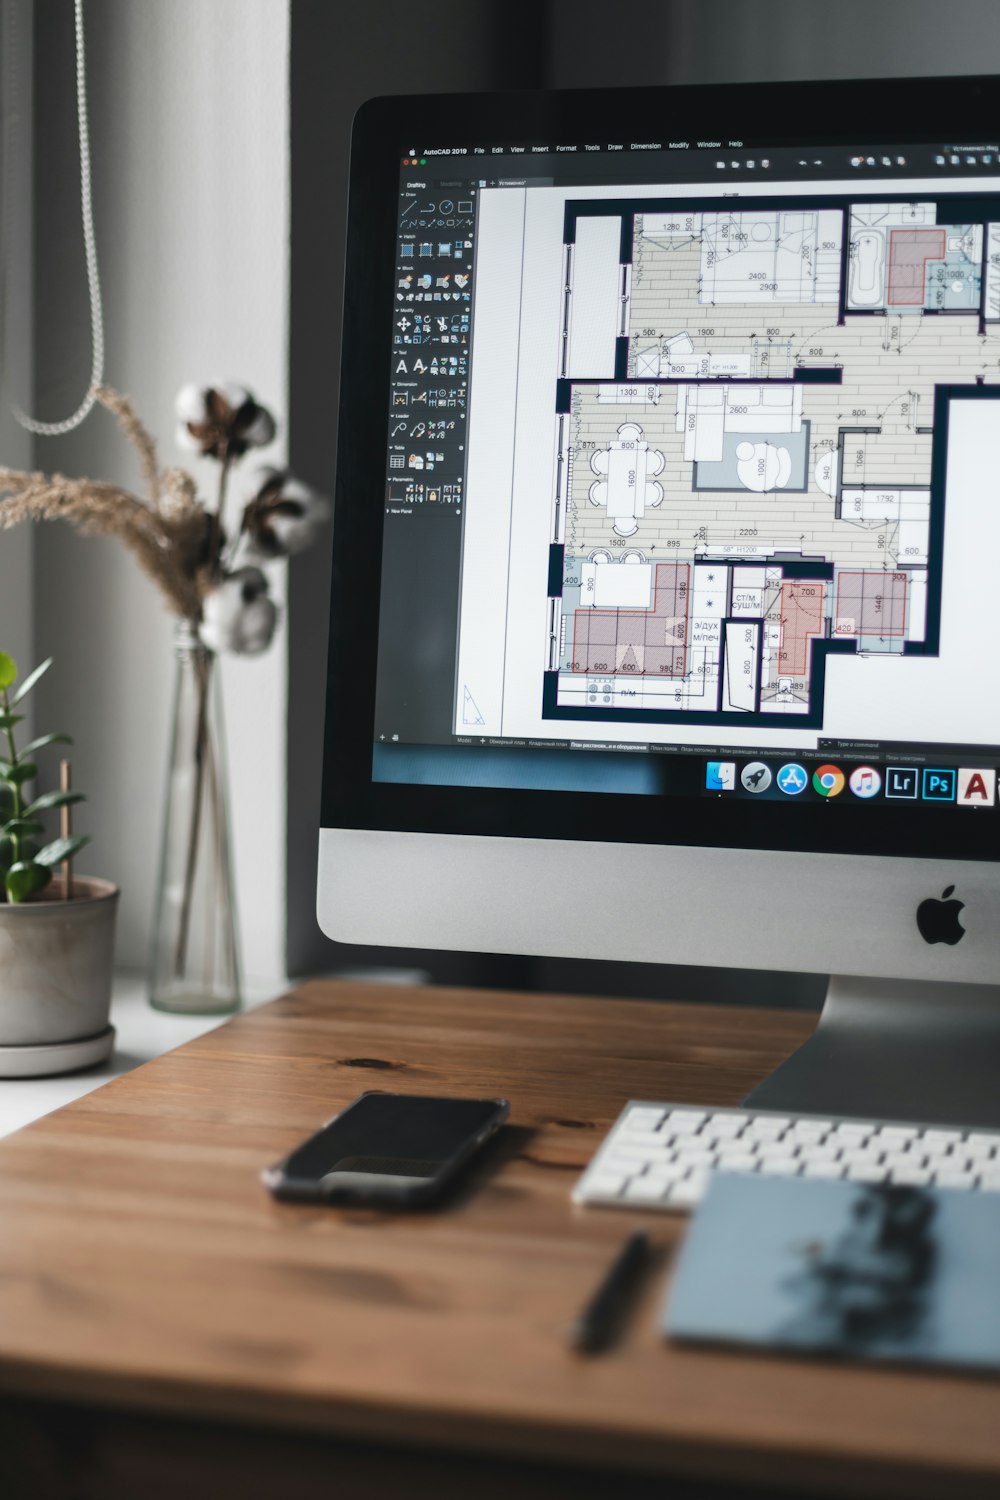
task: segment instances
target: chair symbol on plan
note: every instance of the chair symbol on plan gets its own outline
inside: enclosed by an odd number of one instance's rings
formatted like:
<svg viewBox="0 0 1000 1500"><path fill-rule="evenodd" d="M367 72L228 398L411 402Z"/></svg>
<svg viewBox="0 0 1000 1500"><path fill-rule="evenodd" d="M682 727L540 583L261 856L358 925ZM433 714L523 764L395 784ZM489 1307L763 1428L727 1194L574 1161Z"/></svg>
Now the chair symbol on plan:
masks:
<svg viewBox="0 0 1000 1500"><path fill-rule="evenodd" d="M591 504L605 507L613 529L618 536L626 537L634 534L647 506L654 508L663 500L662 486L653 479L664 467L664 454L648 446L641 427L633 423L625 423L618 430L617 436L606 448L595 450L590 461L592 471L600 477L591 484L588 492Z"/></svg>

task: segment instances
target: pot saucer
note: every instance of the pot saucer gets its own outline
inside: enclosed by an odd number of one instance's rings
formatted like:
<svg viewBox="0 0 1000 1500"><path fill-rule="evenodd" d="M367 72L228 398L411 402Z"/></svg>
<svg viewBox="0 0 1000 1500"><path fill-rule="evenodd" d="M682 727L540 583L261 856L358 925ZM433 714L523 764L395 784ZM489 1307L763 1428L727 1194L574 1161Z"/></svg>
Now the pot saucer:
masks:
<svg viewBox="0 0 1000 1500"><path fill-rule="evenodd" d="M44 1044L33 1044L0 1046L0 1078L23 1078L62 1074L80 1070L104 1061L112 1052L116 1033L114 1025L110 1024L99 1033L82 1039Z"/></svg>

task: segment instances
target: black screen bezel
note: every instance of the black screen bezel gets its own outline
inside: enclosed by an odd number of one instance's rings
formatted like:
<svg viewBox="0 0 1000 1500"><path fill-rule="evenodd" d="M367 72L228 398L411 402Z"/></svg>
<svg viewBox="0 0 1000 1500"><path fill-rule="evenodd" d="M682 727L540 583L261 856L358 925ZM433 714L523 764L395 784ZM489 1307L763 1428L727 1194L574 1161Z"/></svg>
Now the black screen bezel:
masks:
<svg viewBox="0 0 1000 1500"><path fill-rule="evenodd" d="M372 781L376 671L384 498L384 455L391 366L396 220L401 159L413 141L500 144L592 137L597 130L639 141L669 136L738 138L772 146L934 142L930 130L901 123L926 120L929 103L953 140L987 139L1000 128L1000 77L677 87L651 89L392 97L367 101L354 121L347 241L322 803L322 827L573 840L594 839L596 829L615 828L615 842L985 860L998 859L995 815L953 806L808 803L392 783Z"/></svg>

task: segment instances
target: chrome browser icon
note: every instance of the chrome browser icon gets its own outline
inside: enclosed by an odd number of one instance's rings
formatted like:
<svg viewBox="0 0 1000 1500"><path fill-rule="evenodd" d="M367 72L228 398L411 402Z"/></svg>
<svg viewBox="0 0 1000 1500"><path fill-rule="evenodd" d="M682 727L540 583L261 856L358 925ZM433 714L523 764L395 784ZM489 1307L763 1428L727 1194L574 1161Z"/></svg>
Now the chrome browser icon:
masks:
<svg viewBox="0 0 1000 1500"><path fill-rule="evenodd" d="M846 784L844 774L837 766L830 764L823 764L813 773L812 782L815 791L824 797L831 798L841 794Z"/></svg>

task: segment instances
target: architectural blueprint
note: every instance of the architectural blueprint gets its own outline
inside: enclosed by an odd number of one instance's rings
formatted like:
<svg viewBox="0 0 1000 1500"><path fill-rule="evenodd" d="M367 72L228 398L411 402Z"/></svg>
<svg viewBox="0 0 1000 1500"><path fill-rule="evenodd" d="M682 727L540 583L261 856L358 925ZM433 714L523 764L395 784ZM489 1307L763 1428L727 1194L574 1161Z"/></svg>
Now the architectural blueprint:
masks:
<svg viewBox="0 0 1000 1500"><path fill-rule="evenodd" d="M579 200L566 203L561 377L554 392L555 449L544 717L614 721L823 726L825 665L832 654L937 655L939 640L949 412L954 400L1000 400L1000 212L995 201L777 197L757 200Z"/></svg>

